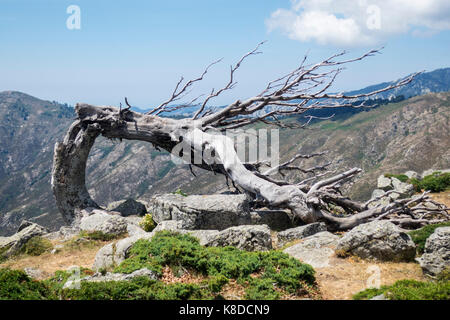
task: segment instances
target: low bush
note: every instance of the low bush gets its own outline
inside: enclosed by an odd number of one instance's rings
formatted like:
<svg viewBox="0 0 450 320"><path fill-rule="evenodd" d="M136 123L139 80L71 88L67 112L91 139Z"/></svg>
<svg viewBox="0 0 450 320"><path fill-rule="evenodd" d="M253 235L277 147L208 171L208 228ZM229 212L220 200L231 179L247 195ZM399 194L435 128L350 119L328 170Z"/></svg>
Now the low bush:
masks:
<svg viewBox="0 0 450 320"><path fill-rule="evenodd" d="M249 252L240 250L233 247L204 247L200 245L197 239L190 236L163 231L158 233L150 240L138 240L130 250L130 257L124 261L116 268L115 272L129 273L142 268L147 268L161 274L163 266L182 267L193 270L206 276L238 280L241 283L246 283L248 287L248 296L254 296L256 287L267 288L262 291L270 290L271 294L264 293L265 296L272 297L277 296L277 292L295 293L301 290L309 290L315 283L314 271L312 267L288 256L288 255L279 251L257 252ZM259 274L258 281L251 277L252 274ZM271 288L268 283L274 284Z"/></svg>
<svg viewBox="0 0 450 320"><path fill-rule="evenodd" d="M108 234L101 231L93 231L91 232L83 231L78 235L82 238L85 238L89 240L98 241L110 241L118 238L122 236L123 235L120 235Z"/></svg>
<svg viewBox="0 0 450 320"><path fill-rule="evenodd" d="M428 225L420 229L412 231L409 232L409 234L416 245L418 254L422 254L424 251L424 249L426 241L430 235L434 233L435 229L439 228L440 227L450 226L450 222L446 222L444 223L429 225Z"/></svg>
<svg viewBox="0 0 450 320"><path fill-rule="evenodd" d="M129 281L105 282L81 282L80 289L70 289L62 290L61 295L61 299L80 300L182 300L193 299L197 300L204 299L213 299L214 295L207 289L194 284L185 284L179 283L167 285L159 281L151 280L145 277L140 277Z"/></svg>
<svg viewBox="0 0 450 320"><path fill-rule="evenodd" d="M396 178L402 182L412 184L414 187L416 192L421 192L422 190L434 192L441 192L447 190L450 186L450 173L442 173L437 171L432 174L425 177L423 179L411 178L403 174L399 174L399 175L387 173L388 174L383 175L388 178Z"/></svg>
<svg viewBox="0 0 450 320"><path fill-rule="evenodd" d="M151 232L156 226L156 225L155 221L154 221L151 213L147 213L142 219L139 224L142 229L147 232Z"/></svg>
<svg viewBox="0 0 450 320"><path fill-rule="evenodd" d="M47 239L43 238L39 236L38 236L31 238L21 249L22 253L33 256L38 256L46 252L50 251L53 247L52 243Z"/></svg>
<svg viewBox="0 0 450 320"><path fill-rule="evenodd" d="M435 173L427 176L420 180L415 178L409 180L409 182L414 185L416 191L421 192L422 190L434 192L441 192L447 190L450 186L450 173L433 172Z"/></svg>
<svg viewBox="0 0 450 320"><path fill-rule="evenodd" d="M353 296L353 299L358 300L367 300L379 295L384 294L385 297L390 300L450 300L450 281L423 282L414 280L399 280L391 286L383 286L379 289L375 289L373 288L362 291Z"/></svg>
<svg viewBox="0 0 450 320"><path fill-rule="evenodd" d="M174 192L173 193L173 194L177 194L182 196L185 197L189 196L180 189L178 189Z"/></svg>
<svg viewBox="0 0 450 320"><path fill-rule="evenodd" d="M42 282L32 280L25 272L18 270L0 269L0 300L40 300L55 299L56 297L51 287Z"/></svg>

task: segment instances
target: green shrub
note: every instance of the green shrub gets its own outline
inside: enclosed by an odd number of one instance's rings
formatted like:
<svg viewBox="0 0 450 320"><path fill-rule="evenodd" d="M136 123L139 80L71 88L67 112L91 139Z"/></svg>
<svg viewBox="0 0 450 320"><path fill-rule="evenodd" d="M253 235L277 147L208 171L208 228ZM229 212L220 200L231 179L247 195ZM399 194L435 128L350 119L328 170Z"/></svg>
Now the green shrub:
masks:
<svg viewBox="0 0 450 320"><path fill-rule="evenodd" d="M50 251L53 247L53 246L49 240L41 237L37 236L32 238L25 244L21 250L24 253L33 256L38 256L46 252Z"/></svg>
<svg viewBox="0 0 450 320"><path fill-rule="evenodd" d="M412 280L401 280L390 286L383 286L379 289L373 289L373 288L362 291L353 296L353 299L358 300L365 300L370 299L383 293L387 299L394 300L450 300L450 281L423 282Z"/></svg>
<svg viewBox="0 0 450 320"><path fill-rule="evenodd" d="M278 300L282 294L274 290L276 284L273 280L265 278L266 279L253 278L255 279L251 279L249 288L246 292L245 298L249 300Z"/></svg>
<svg viewBox="0 0 450 320"><path fill-rule="evenodd" d="M85 231L81 231L79 235L80 237L95 241L110 241L118 238L122 236L123 235L120 235L108 234L101 231L95 231L89 232Z"/></svg>
<svg viewBox="0 0 450 320"><path fill-rule="evenodd" d="M1 263L7 260L6 253L10 248L10 246L6 246L2 248L0 248L0 263Z"/></svg>
<svg viewBox="0 0 450 320"><path fill-rule="evenodd" d="M435 229L441 227L450 226L450 222L446 222L444 223L429 225L417 230L411 231L409 233L414 243L416 244L418 253L421 254L424 252L424 249L426 241L430 235L434 233Z"/></svg>
<svg viewBox="0 0 450 320"><path fill-rule="evenodd" d="M95 241L110 241L119 238L123 236L123 234L113 234L105 233L101 231L95 231L89 232L85 231L81 231L80 233L80 237Z"/></svg>
<svg viewBox="0 0 450 320"><path fill-rule="evenodd" d="M413 185L416 192L421 192L422 190L434 192L440 192L444 191L450 187L450 173L442 173L438 171L432 174L427 176L422 179L412 178L411 179L407 176L403 174L397 175L388 173L384 176L390 178L394 177L405 183L409 183Z"/></svg>
<svg viewBox="0 0 450 320"><path fill-rule="evenodd" d="M0 269L0 300L30 300L55 299L56 297L50 287L49 287L44 283L32 280L25 272L18 270Z"/></svg>
<svg viewBox="0 0 450 320"><path fill-rule="evenodd" d="M411 178L408 182L414 186L414 190L417 192L421 192L422 190L421 184L421 180L420 180L416 178Z"/></svg>
<svg viewBox="0 0 450 320"><path fill-rule="evenodd" d="M227 278L223 275L219 275L211 278L208 282L208 287L211 291L216 293L220 292L225 285L229 283L229 279Z"/></svg>
<svg viewBox="0 0 450 320"><path fill-rule="evenodd" d="M147 213L142 219L139 224L143 230L147 232L151 232L156 226L156 225L155 221L154 221L151 213Z"/></svg>
<svg viewBox="0 0 450 320"><path fill-rule="evenodd" d="M179 283L167 285L159 281L151 280L146 277L140 277L129 281L105 282L81 282L80 289L66 289L61 291L61 298L73 300L163 300L212 299L216 296L207 289L194 284L185 284Z"/></svg>
<svg viewBox="0 0 450 320"><path fill-rule="evenodd" d="M450 173L446 173L442 174L438 172L436 172L431 175L424 177L420 183L421 189L434 192L440 192L444 191L448 188L450 187Z"/></svg>
<svg viewBox="0 0 450 320"><path fill-rule="evenodd" d="M130 250L130 257L116 267L115 272L129 273L145 267L158 273L162 273L162 266L181 267L193 270L209 277L215 277L215 281L223 285L223 279L234 279L248 284L249 296L255 296L255 286L262 286L272 294L264 293L264 296L272 297L277 296L275 287L289 293L295 293L301 290L309 290L315 282L314 271L312 267L297 260L280 251L256 252L249 252L240 250L233 247L204 247L200 245L197 239L187 235L173 233L166 231L157 233L151 240L138 240ZM259 278L262 282L252 280L251 274L260 274ZM211 291L217 290L216 284L211 284ZM268 282L276 285L269 288Z"/></svg>
<svg viewBox="0 0 450 320"><path fill-rule="evenodd" d="M177 194L182 196L185 197L189 196L180 189L178 189L174 192L173 193L173 194Z"/></svg>
<svg viewBox="0 0 450 320"><path fill-rule="evenodd" d="M450 281L450 267L446 267L437 277L438 280L445 281Z"/></svg>
<svg viewBox="0 0 450 320"><path fill-rule="evenodd" d="M450 173L433 172L434 173L425 177L421 180L413 178L409 182L414 185L416 191L419 192L422 190L434 192L441 192L447 190L450 186Z"/></svg>

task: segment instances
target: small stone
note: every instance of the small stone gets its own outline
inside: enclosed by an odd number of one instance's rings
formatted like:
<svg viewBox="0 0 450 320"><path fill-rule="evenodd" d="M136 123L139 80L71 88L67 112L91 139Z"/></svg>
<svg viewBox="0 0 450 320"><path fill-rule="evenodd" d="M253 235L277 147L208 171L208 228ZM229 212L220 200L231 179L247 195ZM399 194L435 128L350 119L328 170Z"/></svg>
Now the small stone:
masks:
<svg viewBox="0 0 450 320"><path fill-rule="evenodd" d="M419 174L417 172L413 171L408 171L404 173L409 179L415 178L416 179L420 178L419 177Z"/></svg>
<svg viewBox="0 0 450 320"><path fill-rule="evenodd" d="M386 191L392 190L393 188L391 179L384 176L385 175L381 175L378 177L377 184L377 188Z"/></svg>

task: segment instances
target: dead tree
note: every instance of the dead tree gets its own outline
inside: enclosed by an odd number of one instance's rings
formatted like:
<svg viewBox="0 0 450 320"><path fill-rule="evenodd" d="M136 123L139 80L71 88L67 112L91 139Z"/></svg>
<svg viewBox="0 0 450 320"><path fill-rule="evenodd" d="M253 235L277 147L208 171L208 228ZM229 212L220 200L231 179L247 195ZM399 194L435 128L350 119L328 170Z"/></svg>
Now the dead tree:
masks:
<svg viewBox="0 0 450 320"><path fill-rule="evenodd" d="M259 53L260 43L256 48L242 57L230 70L229 79L224 87L194 99L189 104L177 104L189 94L193 85L203 79L215 62L209 65L198 78L187 81L180 79L169 99L145 114L132 111L126 99L127 107L97 106L86 104L77 104L75 108L78 118L70 127L63 141L56 144L52 174L52 186L60 212L68 223L75 222L84 208L100 208L91 198L85 186L86 162L91 148L99 135L109 138L146 141L171 153L179 143L189 144L193 154L214 154L214 163L204 160L192 165L224 175L243 190L261 200L264 206L289 210L305 224L324 220L330 230L345 230L374 219L389 219L402 226L416 227L439 220L448 220L447 208L438 204L428 205L431 200L426 193L419 197L398 200L384 206L369 207L370 203L360 203L341 195L340 188L363 170L355 168L324 178L323 167L307 169L295 164L298 160L322 155L299 155L275 168L263 171L261 163L246 164L240 161L236 153L233 140L224 135L219 135L214 132L244 127L258 122L281 127L287 127L282 117L300 115L312 110L341 108L346 107L363 108L365 99L379 93L399 87L412 81L415 75L411 76L377 91L354 95L336 94L328 92L344 65L372 56L380 51L373 50L357 58L347 60L343 59L345 52L334 55L316 64L306 65L306 56L299 66L291 72L272 81L258 94L245 100L238 100L221 109L213 110L207 106L212 100L235 86L235 74L245 59ZM297 170L314 173L314 176L301 182L293 184L277 177L273 173L287 170ZM169 113L195 104L199 107L191 118L177 119L166 117ZM330 207L338 207L346 213L339 216L333 213ZM303 127L315 118L310 112L305 122L295 127Z"/></svg>

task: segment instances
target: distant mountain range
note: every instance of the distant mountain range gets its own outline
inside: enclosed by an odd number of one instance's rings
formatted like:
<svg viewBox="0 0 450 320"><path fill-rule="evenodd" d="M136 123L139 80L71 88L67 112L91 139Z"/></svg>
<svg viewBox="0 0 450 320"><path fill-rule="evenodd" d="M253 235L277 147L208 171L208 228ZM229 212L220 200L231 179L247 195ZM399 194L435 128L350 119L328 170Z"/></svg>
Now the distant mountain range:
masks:
<svg viewBox="0 0 450 320"><path fill-rule="evenodd" d="M410 83L404 86L388 91L380 93L369 98L371 99L391 99L400 96L407 98L434 92L443 92L450 91L450 68L442 68L429 72L425 72L420 74ZM385 87L396 83L398 81L391 81L369 86L365 88L348 92L346 93L351 95L358 94L367 93L381 89Z"/></svg>
<svg viewBox="0 0 450 320"><path fill-rule="evenodd" d="M391 103L377 109L344 118L314 124L310 130L283 130L280 137L283 159L290 157L297 152L313 152L327 149L331 151L327 158L336 160L336 167L344 169L351 166L361 166L366 172L350 191L359 198L368 197L376 175L387 171L397 173L407 169L422 170L432 167L450 167L450 133L450 93L424 95L397 103ZM62 138L75 117L73 108L55 102L45 101L16 91L0 91L0 235L7 235L15 232L22 219L31 219L54 230L64 224L56 208L50 185L50 180L54 143ZM225 178L195 169L198 178L194 178L187 167L173 165L168 154L159 152L147 143L130 141L114 142L100 137L92 150L88 163L87 178L89 192L99 204L106 205L113 201L131 197L147 200L156 193L173 192L179 188L188 193L212 193L226 189ZM419 75L414 82L396 91L398 95L415 96L428 92L450 91L450 67ZM362 92L385 85L386 83L358 90ZM379 96L385 100L391 96ZM306 166L314 165L308 161Z"/></svg>
<svg viewBox="0 0 450 320"><path fill-rule="evenodd" d="M415 78L412 82L404 86L391 90L377 94L367 98L371 100L392 100L400 97L406 99L416 96L423 95L429 93L433 93L450 91L450 68L442 68L429 72L425 72L418 75ZM408 76L395 81L385 82L373 85L358 90L343 92L348 95L352 95L368 93L382 89L410 76L409 74ZM177 116L175 117L183 116L188 117L193 115L198 108L194 106L191 106L168 113L167 116ZM139 112L146 112L150 110L141 109L137 107L133 107L132 110ZM216 106L215 108L222 108L226 106Z"/></svg>

